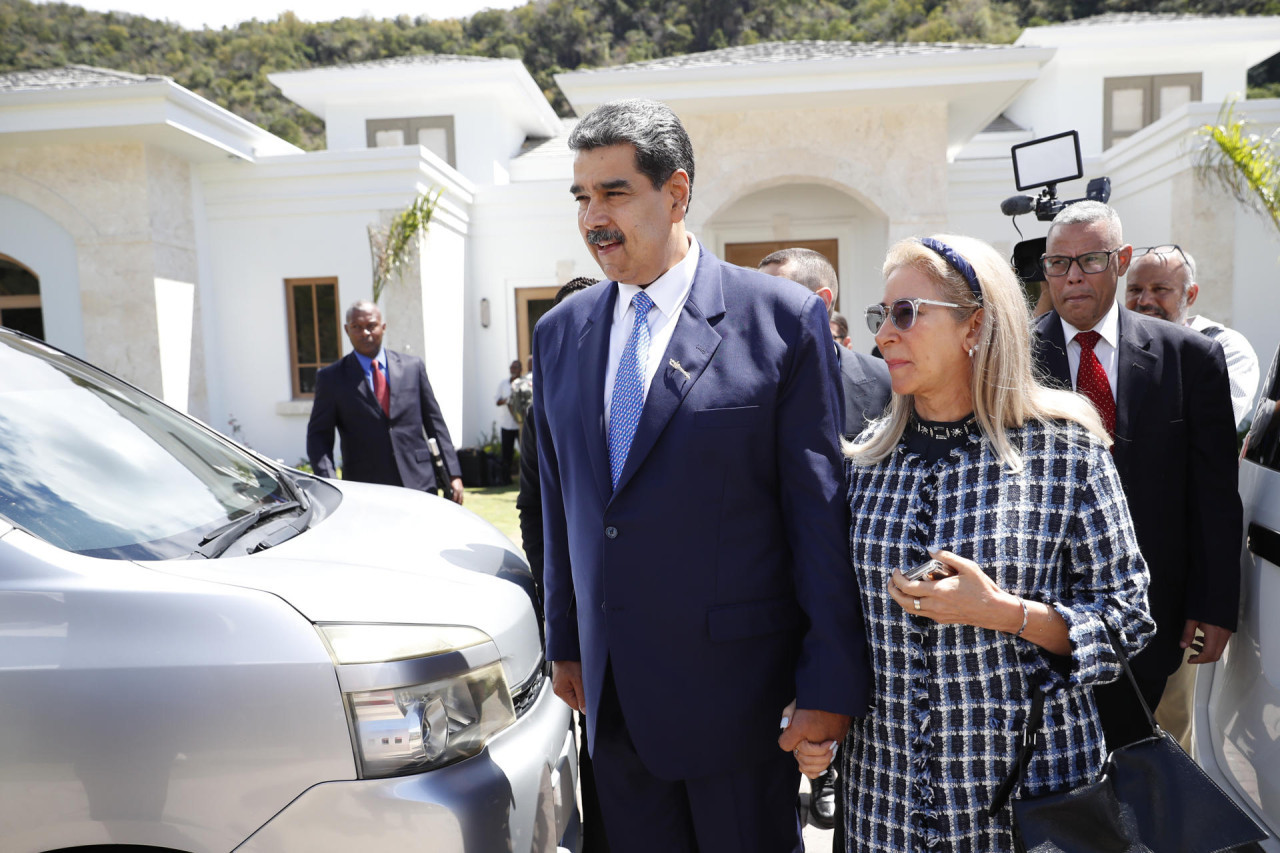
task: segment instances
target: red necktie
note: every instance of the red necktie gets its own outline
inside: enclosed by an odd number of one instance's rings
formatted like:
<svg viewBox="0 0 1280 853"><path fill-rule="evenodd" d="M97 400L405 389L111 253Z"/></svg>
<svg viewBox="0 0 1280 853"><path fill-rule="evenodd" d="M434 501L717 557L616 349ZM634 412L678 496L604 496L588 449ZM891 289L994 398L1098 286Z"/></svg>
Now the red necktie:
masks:
<svg viewBox="0 0 1280 853"><path fill-rule="evenodd" d="M390 403L389 392L389 388L382 370L380 363L374 359L372 363L374 394L385 415L389 416L389 409Z"/></svg>
<svg viewBox="0 0 1280 853"><path fill-rule="evenodd" d="M1077 391L1090 400L1101 417L1109 435L1115 438L1116 406L1107 375L1093 349L1102 336L1096 331L1079 332L1074 338L1081 346L1080 359L1076 383Z"/></svg>

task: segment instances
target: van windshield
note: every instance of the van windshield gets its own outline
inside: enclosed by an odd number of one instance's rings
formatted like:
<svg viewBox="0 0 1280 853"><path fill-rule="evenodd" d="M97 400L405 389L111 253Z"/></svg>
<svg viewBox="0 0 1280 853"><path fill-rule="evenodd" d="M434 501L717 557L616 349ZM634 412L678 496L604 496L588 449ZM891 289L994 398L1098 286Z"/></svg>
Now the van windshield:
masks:
<svg viewBox="0 0 1280 853"><path fill-rule="evenodd" d="M257 508L293 500L282 476L236 446L144 394L75 359L27 338L0 332L0 517L60 548L92 556L119 559L163 559L189 555L209 532Z"/></svg>

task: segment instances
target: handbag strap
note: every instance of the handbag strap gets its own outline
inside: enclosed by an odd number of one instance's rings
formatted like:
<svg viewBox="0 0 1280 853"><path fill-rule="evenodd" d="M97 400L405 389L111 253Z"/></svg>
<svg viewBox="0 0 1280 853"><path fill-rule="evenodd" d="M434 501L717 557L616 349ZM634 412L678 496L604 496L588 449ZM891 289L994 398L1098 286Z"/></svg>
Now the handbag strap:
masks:
<svg viewBox="0 0 1280 853"><path fill-rule="evenodd" d="M1033 694L1031 707L1019 740L1019 749L1012 769L997 788L989 805L983 809L983 817L989 818L1003 808L1014 788L1022 778L1035 750L1043 722L1045 698L1043 687L1035 686Z"/></svg>
<svg viewBox="0 0 1280 853"><path fill-rule="evenodd" d="M1129 661L1113 628L1104 620L1104 624L1110 643L1133 690L1146 716L1153 734L1158 736L1160 731L1153 712L1146 700L1131 669Z"/></svg>
<svg viewBox="0 0 1280 853"><path fill-rule="evenodd" d="M1017 785L1024 775L1040 739L1040 733L1044 720L1045 691L1038 684L1033 691L1031 707L1019 741L1019 749L1013 768L997 788L989 805L983 809L983 816L988 819L1003 808ZM1159 730L1155 718L1140 689L1119 640L1111 626L1103 620L1109 641L1134 692L1149 721L1154 734L1158 734Z"/></svg>

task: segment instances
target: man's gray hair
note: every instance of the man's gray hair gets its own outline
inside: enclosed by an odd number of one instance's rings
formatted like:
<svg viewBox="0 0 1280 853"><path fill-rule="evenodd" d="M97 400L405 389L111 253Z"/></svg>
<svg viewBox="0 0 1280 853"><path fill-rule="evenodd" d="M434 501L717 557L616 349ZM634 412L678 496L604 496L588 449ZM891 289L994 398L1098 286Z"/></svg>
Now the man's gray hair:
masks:
<svg viewBox="0 0 1280 853"><path fill-rule="evenodd" d="M568 147L574 152L630 143L636 150L636 168L650 180L655 189L660 189L677 170L684 170L689 178L691 200L694 175L694 158L692 144L680 120L666 104L647 99L629 99L609 102L599 106L578 122L568 139Z"/></svg>
<svg viewBox="0 0 1280 853"><path fill-rule="evenodd" d="M838 294L838 276L833 266L825 256L812 249L797 247L780 249L768 255L758 263L758 270L773 265L791 265L787 277L803 285L815 293L824 287L832 292L833 306Z"/></svg>
<svg viewBox="0 0 1280 853"><path fill-rule="evenodd" d="M377 314L380 320L382 319L382 314L378 306L373 302L366 300L359 300L352 304L348 309L345 316L345 322L350 325L353 315L358 312Z"/></svg>
<svg viewBox="0 0 1280 853"><path fill-rule="evenodd" d="M1115 210L1108 205L1101 202L1088 200L1070 204L1057 214L1050 225L1049 232L1061 225L1091 224L1101 222L1106 223L1110 235L1117 245L1123 244L1123 234L1121 220Z"/></svg>

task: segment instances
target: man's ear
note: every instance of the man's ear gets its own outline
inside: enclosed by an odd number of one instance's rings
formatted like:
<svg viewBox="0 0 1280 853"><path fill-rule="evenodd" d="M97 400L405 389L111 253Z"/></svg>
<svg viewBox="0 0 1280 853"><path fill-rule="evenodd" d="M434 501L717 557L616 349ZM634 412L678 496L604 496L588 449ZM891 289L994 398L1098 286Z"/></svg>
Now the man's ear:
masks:
<svg viewBox="0 0 1280 853"><path fill-rule="evenodd" d="M1194 304L1198 296L1199 288L1197 283L1192 282L1187 285L1186 292L1186 304L1188 308Z"/></svg>
<svg viewBox="0 0 1280 853"><path fill-rule="evenodd" d="M1117 276L1124 276L1126 273L1132 260L1133 247L1129 243L1120 248L1116 255L1117 269Z"/></svg>
<svg viewBox="0 0 1280 853"><path fill-rule="evenodd" d="M688 174L684 169L677 169L668 180L666 187L667 192L671 199L671 222L681 221L686 215L691 192L691 185Z"/></svg>
<svg viewBox="0 0 1280 853"><path fill-rule="evenodd" d="M826 307L828 313L830 313L833 302L834 296L830 288L822 287L817 290L816 293L823 301Z"/></svg>

